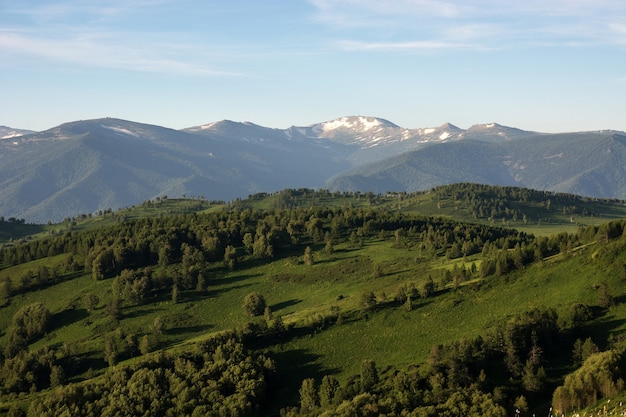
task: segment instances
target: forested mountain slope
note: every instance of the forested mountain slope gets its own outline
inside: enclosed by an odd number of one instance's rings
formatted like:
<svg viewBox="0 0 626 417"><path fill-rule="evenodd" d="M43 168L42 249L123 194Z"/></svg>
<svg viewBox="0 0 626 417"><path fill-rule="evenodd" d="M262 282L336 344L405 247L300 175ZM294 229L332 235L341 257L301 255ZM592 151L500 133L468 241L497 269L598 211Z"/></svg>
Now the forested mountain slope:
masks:
<svg viewBox="0 0 626 417"><path fill-rule="evenodd" d="M506 416L518 408L523 415L575 412L611 402L611 411L623 398L623 382L626 260L626 222L618 219L543 237L497 226L509 222L523 227L541 213L557 227L560 216L597 219L617 204L522 189L461 184L414 195L335 194L304 189L266 195L190 214L131 216L132 210L83 220L94 224L81 230L79 222L44 238L4 245L0 251L0 408L15 415L100 415L108 413L158 415L441 415ZM426 211L475 217L475 223L425 215ZM161 200L148 205L172 208L169 201Z"/></svg>

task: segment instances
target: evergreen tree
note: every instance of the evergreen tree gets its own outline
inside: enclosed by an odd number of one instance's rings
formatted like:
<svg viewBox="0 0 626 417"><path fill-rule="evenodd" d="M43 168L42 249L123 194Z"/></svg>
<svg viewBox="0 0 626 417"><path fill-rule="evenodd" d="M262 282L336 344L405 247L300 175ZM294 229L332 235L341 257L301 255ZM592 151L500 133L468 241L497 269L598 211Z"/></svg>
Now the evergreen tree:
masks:
<svg viewBox="0 0 626 417"><path fill-rule="evenodd" d="M361 388L362 392L367 392L371 391L378 382L378 374L376 364L373 360L366 359L362 361L361 368Z"/></svg>
<svg viewBox="0 0 626 417"><path fill-rule="evenodd" d="M301 387L299 391L300 396L301 410L304 412L309 412L313 410L318 407L319 403L319 399L314 378L308 378L304 380L303 379Z"/></svg>
<svg viewBox="0 0 626 417"><path fill-rule="evenodd" d="M304 253L304 263L307 265L313 265L314 261L312 251L310 247L311 246L307 246Z"/></svg>
<svg viewBox="0 0 626 417"><path fill-rule="evenodd" d="M322 379L319 389L319 393L320 405L323 407L327 407L334 403L337 394L340 388L340 384L336 377L332 375L325 375Z"/></svg>

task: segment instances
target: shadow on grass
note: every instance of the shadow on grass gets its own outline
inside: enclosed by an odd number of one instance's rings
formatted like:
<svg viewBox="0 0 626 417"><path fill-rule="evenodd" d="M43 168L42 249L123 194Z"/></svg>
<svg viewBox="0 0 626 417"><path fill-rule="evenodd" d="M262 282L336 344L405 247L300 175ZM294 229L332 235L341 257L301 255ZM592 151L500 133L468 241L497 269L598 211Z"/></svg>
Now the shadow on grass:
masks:
<svg viewBox="0 0 626 417"><path fill-rule="evenodd" d="M136 318L141 316L154 314L161 311L161 309L154 307L147 307L144 305L140 306L133 306L133 311L124 311L123 318Z"/></svg>
<svg viewBox="0 0 626 417"><path fill-rule="evenodd" d="M270 382L272 389L269 393L266 408L271 411L270 415L278 415L280 409L287 404L295 406L299 406L299 390L304 379L309 378L315 378L316 381L320 381L324 375L332 374L336 374L340 371L337 369L326 369L318 363L321 355L315 354L305 349L294 349L278 352L274 352L272 356L276 364L276 373L272 378Z"/></svg>
<svg viewBox="0 0 626 417"><path fill-rule="evenodd" d="M178 327L172 328L167 330L167 334L170 335L176 336L190 334L194 334L208 331L215 327L212 325L207 324L203 325L195 325L183 327Z"/></svg>
<svg viewBox="0 0 626 417"><path fill-rule="evenodd" d="M626 324L626 319L616 319L604 317L590 321L574 329L573 338L578 338L583 339L590 337L603 350L608 348L609 338L616 340L623 340L626 336L626 329L623 328Z"/></svg>
<svg viewBox="0 0 626 417"><path fill-rule="evenodd" d="M300 299L292 299L290 300L289 300L271 305L270 307L273 312L282 310L282 309L296 305L302 302L302 300Z"/></svg>
<svg viewBox="0 0 626 417"><path fill-rule="evenodd" d="M213 285L226 285L238 283L242 281L246 281L246 280L261 276L261 274L243 274L241 275L236 275L228 277L215 277L209 280L207 284L209 287Z"/></svg>
<svg viewBox="0 0 626 417"><path fill-rule="evenodd" d="M52 315L50 322L52 327L48 331L53 331L60 328L71 324L89 317L89 314L86 309L79 309L69 308L58 313Z"/></svg>
<svg viewBox="0 0 626 417"><path fill-rule="evenodd" d="M252 284L240 284L242 285L231 286L227 288L215 289L207 288L207 290L200 292L196 291L184 292L181 298L182 301L199 301L208 298L216 298L223 294L233 290L245 288L252 286Z"/></svg>

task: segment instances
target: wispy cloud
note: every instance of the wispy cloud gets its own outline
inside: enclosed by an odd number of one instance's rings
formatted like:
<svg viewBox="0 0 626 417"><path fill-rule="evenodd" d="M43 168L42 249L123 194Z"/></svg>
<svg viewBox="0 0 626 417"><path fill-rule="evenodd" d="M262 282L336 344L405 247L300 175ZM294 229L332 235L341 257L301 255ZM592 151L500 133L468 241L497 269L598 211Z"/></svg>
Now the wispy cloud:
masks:
<svg viewBox="0 0 626 417"><path fill-rule="evenodd" d="M132 41L133 34L123 37L96 32L82 32L60 38L44 37L21 30L5 30L0 31L0 50L4 56L23 56L84 66L134 71L208 77L245 76L241 73L217 70L190 60L167 55L180 55L180 49L189 49L188 45L181 45L162 43L158 41Z"/></svg>
<svg viewBox="0 0 626 417"><path fill-rule="evenodd" d="M77 16L89 20L100 20L120 17L134 12L148 9L166 4L176 3L171 0L92 0L88 1L74 0L62 0L56 1L43 2L39 4L16 2L9 2L5 8L5 13L8 13L38 22L43 22L66 21Z"/></svg>
<svg viewBox="0 0 626 417"><path fill-rule="evenodd" d="M170 0L96 0L90 1L64 0L53 2L44 2L38 5L24 5L19 2L11 3L2 13L11 17L12 24L0 29L0 55L16 57L25 57L75 65L131 71L205 77L240 77L246 75L239 71L232 71L219 68L226 60L217 46L208 47L200 42L193 42L193 35L178 33L170 33L157 26L146 31L132 25L153 7L177 3Z"/></svg>
<svg viewBox="0 0 626 417"><path fill-rule="evenodd" d="M431 51L435 50L479 48L479 46L471 44L440 41L427 41L387 42L368 42L344 40L338 43L341 48L348 51L364 51L391 52L414 51Z"/></svg>
<svg viewBox="0 0 626 417"><path fill-rule="evenodd" d="M625 34L623 22L626 18L626 2L611 0L526 0L522 2L503 2L499 0L450 0L444 1L410 0L308 0L315 8L315 21L352 34L353 40L340 42L341 48L380 50L389 50L449 48L467 44L486 49L546 45L577 46L595 44L615 45L624 44Z"/></svg>

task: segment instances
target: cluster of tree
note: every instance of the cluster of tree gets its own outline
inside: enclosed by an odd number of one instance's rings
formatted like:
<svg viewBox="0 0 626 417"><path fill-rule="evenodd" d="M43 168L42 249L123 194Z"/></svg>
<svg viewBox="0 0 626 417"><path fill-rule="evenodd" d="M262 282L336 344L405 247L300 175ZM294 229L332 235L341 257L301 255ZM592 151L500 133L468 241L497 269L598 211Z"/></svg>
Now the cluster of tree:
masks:
<svg viewBox="0 0 626 417"><path fill-rule="evenodd" d="M42 289L59 283L67 276L71 274L82 270L83 268L75 259L72 255L69 255L65 261L51 266L39 265L37 269L22 271L19 275L12 277L5 276L0 282L0 305L7 302L12 295L23 293L33 290Z"/></svg>
<svg viewBox="0 0 626 417"><path fill-rule="evenodd" d="M625 350L621 348L591 354L577 370L566 377L563 384L554 391L552 402L553 406L558 412L563 413L579 410L595 404L602 398L609 398L624 390L624 383L626 360Z"/></svg>
<svg viewBox="0 0 626 417"><path fill-rule="evenodd" d="M438 201L450 200L456 205L469 210L477 218L501 218L509 220L526 222L530 220L519 208L518 203L536 203L548 211L559 211L566 215L576 215L593 216L598 215L597 211L589 207L589 203L599 200L570 194L534 190L516 187L494 186L470 183L461 183L436 187L431 190L434 199ZM606 203L617 204L620 200L601 200Z"/></svg>
<svg viewBox="0 0 626 417"><path fill-rule="evenodd" d="M63 386L54 391L33 400L27 410L27 416L58 416L62 415L83 416L123 415L160 416L223 416L252 415L261 405L266 394L268 377L275 371L274 362L268 356L247 350L233 334L226 334L211 340L197 344L195 352L182 352L174 356L163 353L152 354L133 365L109 370L105 378Z"/></svg>
<svg viewBox="0 0 626 417"><path fill-rule="evenodd" d="M44 335L47 330L50 320L50 312L46 306L41 302L35 302L35 303L22 306L14 315L11 326L7 329L4 353L5 357L11 358L27 347L28 343Z"/></svg>
<svg viewBox="0 0 626 417"><path fill-rule="evenodd" d="M77 366L76 361L71 356L66 346L55 350L47 347L33 353L27 350L21 350L12 356L4 358L0 363L0 390L1 394L20 393L33 393L46 388L59 386L66 383L67 374L75 370Z"/></svg>
<svg viewBox="0 0 626 417"><path fill-rule="evenodd" d="M62 384L65 379L65 369L70 365L72 360L64 349L59 350L46 348L34 353L28 350L28 344L44 335L48 331L51 315L49 311L42 302L36 302L22 307L14 314L11 325L6 332L4 349L0 354L0 392L4 393L15 392L33 392L48 386L54 386Z"/></svg>
<svg viewBox="0 0 626 417"><path fill-rule="evenodd" d="M0 216L0 224L4 223L11 224L25 224L25 220L24 219L20 219L13 217L11 217L7 219L3 216Z"/></svg>
<svg viewBox="0 0 626 417"><path fill-rule="evenodd" d="M370 416L377 415L400 416L452 416L461 415L504 416L509 415L506 410L520 409L526 412L528 408L528 398L536 398L545 392L547 378L543 365L557 359L562 353L564 340L568 339L565 330L560 327L558 317L554 310L533 310L515 317L500 325L485 337L433 346L427 363L419 366L413 365L404 370L391 368L380 370L371 359L363 361L360 374L354 376L342 385L333 375L327 375L318 381L309 378L304 380L300 389L300 406L285 408L281 414L285 416L315 415L334 416ZM619 381L609 387L620 388ZM586 375L582 371L577 371L580 376Z"/></svg>
<svg viewBox="0 0 626 417"><path fill-rule="evenodd" d="M270 259L292 251L294 245L299 248L325 243L327 252L333 253L333 242L354 241L394 232L396 236L395 245L399 247L417 247L424 256L448 253L451 258L480 252L488 241L499 248L507 248L531 242L533 237L514 231L439 219L394 213L368 208L349 208L299 208L291 210L276 210L236 209L208 214L192 214L139 219L83 232L70 232L63 235L5 248L0 251L0 260L6 265L13 265L44 257L65 253L69 255L64 267L34 271L3 285L4 300L12 294L36 287L51 285L69 276L83 265L85 272L90 273L95 281L117 276L114 290L118 296L132 302L143 302L152 293L175 285L182 289L202 288L206 286L207 270L211 263L220 263L234 269L242 259ZM181 264L181 268L167 269L172 264ZM308 263L312 263L312 256L307 256Z"/></svg>

